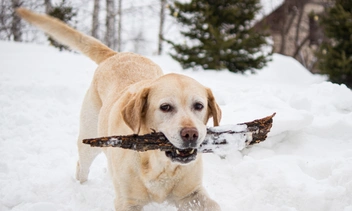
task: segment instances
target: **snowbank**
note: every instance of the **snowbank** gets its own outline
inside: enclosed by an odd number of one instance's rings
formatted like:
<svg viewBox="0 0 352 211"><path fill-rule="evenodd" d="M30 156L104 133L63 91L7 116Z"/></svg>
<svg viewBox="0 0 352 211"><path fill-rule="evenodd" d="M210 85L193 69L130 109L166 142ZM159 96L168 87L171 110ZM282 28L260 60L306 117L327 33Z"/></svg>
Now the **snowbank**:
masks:
<svg viewBox="0 0 352 211"><path fill-rule="evenodd" d="M213 90L223 112L222 124L233 124L267 116L275 112L274 125L267 141L241 151L234 151L224 159L211 154L205 154L204 183L211 197L218 201L224 211L240 210L245 211L267 210L274 211L352 211L352 92L344 86L325 82L323 77L310 74L293 59L275 54L271 63L255 75L239 75L224 71L182 71L179 65L168 57L150 57L167 72L175 72L188 75L196 79ZM63 53L51 48L37 45L0 42L0 56L1 60L0 85L0 211L28 210L33 211L60 210L113 210L114 192L107 172L104 155L99 157L92 166L89 181L81 186L74 178L75 164L77 159L76 144L79 110L83 96L89 84L96 65L85 57L72 53ZM177 210L165 204L151 204L144 210Z"/></svg>

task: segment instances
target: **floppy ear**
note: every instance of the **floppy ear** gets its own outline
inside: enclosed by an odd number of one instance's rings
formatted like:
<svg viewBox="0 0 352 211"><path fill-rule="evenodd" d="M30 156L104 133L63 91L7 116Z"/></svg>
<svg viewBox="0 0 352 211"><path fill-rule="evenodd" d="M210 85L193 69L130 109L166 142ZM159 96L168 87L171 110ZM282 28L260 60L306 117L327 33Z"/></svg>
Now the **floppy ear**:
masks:
<svg viewBox="0 0 352 211"><path fill-rule="evenodd" d="M216 102L214 96L212 92L209 88L207 88L208 100L208 109L209 107L208 120L211 117L213 117L213 125L218 127L221 119L221 114L222 116L221 110L219 106Z"/></svg>
<svg viewBox="0 0 352 211"><path fill-rule="evenodd" d="M145 113L147 102L147 98L149 93L149 89L148 88L144 88L144 89L137 93L131 96L131 98L122 110L122 116L125 123L132 129L135 134L139 134L142 119L145 115Z"/></svg>

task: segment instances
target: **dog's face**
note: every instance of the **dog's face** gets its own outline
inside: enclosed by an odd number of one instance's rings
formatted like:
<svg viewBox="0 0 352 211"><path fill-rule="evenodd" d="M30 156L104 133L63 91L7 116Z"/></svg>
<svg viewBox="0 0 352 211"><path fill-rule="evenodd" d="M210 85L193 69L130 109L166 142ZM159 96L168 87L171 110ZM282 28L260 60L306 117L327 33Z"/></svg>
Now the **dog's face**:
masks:
<svg viewBox="0 0 352 211"><path fill-rule="evenodd" d="M149 132L153 129L158 132L162 132L167 138L178 150L166 152L166 156L175 162L183 163L187 163L195 159L197 153L196 149L203 141L206 135L206 124L209 118L213 116L214 126L218 126L221 116L221 112L213 97L211 90L203 86L193 79L185 76L174 74L168 74L158 79L152 84L135 95L132 98L123 110L123 116L125 121L132 130L136 133L141 133Z"/></svg>

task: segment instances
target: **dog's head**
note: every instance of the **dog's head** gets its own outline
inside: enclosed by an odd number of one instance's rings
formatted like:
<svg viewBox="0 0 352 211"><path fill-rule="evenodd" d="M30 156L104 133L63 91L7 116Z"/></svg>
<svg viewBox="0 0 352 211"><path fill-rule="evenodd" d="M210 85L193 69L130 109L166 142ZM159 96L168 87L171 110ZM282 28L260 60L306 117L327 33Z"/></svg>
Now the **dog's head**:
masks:
<svg viewBox="0 0 352 211"><path fill-rule="evenodd" d="M166 152L166 156L173 161L181 163L188 163L196 158L196 148L203 142L206 135L206 124L209 118L213 117L213 122L214 126L218 126L221 118L221 111L210 89L205 87L193 79L188 77L176 74L169 74L161 77L149 86L140 91L133 96L122 111L122 115L126 123L136 134L141 133L148 133L153 129L164 134L167 138L178 150Z"/></svg>

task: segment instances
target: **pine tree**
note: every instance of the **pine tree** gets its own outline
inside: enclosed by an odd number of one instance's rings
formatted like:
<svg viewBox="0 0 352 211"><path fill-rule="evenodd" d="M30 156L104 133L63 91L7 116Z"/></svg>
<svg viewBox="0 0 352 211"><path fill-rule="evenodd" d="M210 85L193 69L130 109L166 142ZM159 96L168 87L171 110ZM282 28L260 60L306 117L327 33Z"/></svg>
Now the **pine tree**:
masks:
<svg viewBox="0 0 352 211"><path fill-rule="evenodd" d="M51 11L49 11L48 15L55 17L66 23L67 23L73 19L77 14L71 6L67 6L66 0L62 0L61 3L53 7L52 7ZM64 50L69 50L69 48L57 42L53 39L50 36L48 39L51 45L52 45L60 49L60 51Z"/></svg>
<svg viewBox="0 0 352 211"><path fill-rule="evenodd" d="M187 29L180 33L188 39L185 44L177 44L169 40L166 41L171 44L176 52L170 55L185 68L200 66L204 69L214 69L218 70L226 68L233 72L242 72L249 70L259 69L263 67L269 59L264 53L261 53L262 47L266 45L266 35L257 33L251 28L254 17L261 7L258 0L193 0L189 3L185 3L175 2L173 6L170 6L170 12L176 19L180 23Z"/></svg>
<svg viewBox="0 0 352 211"><path fill-rule="evenodd" d="M324 41L319 50L317 55L319 59L319 68L321 71L329 76L330 81L335 83L344 84L350 88L352 88L352 0L336 0L335 5L327 10L325 14L321 19L321 24L324 29L325 35L328 39Z"/></svg>

